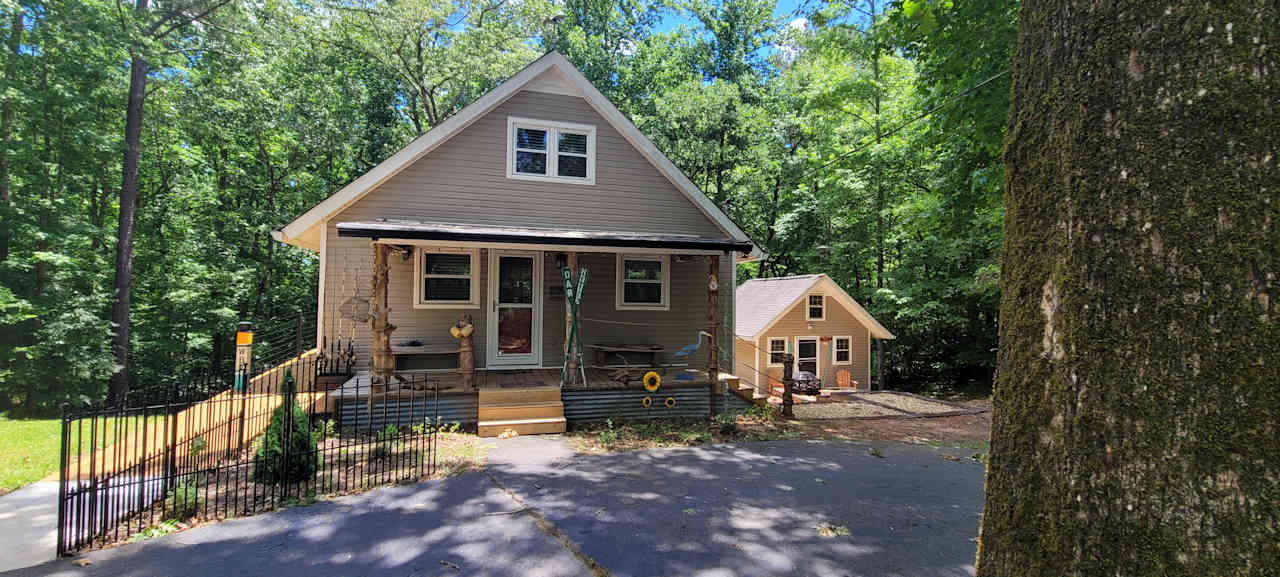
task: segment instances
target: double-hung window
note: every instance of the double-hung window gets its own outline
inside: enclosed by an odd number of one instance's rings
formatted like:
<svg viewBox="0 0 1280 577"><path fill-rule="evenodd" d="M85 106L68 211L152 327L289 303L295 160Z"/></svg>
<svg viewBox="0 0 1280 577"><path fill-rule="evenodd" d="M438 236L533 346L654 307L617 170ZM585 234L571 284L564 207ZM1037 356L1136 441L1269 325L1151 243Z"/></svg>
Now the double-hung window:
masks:
<svg viewBox="0 0 1280 577"><path fill-rule="evenodd" d="M428 247L418 247L415 262L415 308L474 308L478 306L478 288L477 283L478 251L466 249L439 249Z"/></svg>
<svg viewBox="0 0 1280 577"><path fill-rule="evenodd" d="M668 255L627 255L619 254L617 258L616 295L616 308L620 310L669 310L670 280L670 260Z"/></svg>
<svg viewBox="0 0 1280 577"><path fill-rule="evenodd" d="M784 362L783 354L787 353L787 339L783 337L772 337L768 339L768 351L769 355L767 365L773 367L778 367L783 366Z"/></svg>
<svg viewBox="0 0 1280 577"><path fill-rule="evenodd" d="M807 313L806 320L812 321L815 320L825 320L825 299L824 295L818 294L814 294L807 297Z"/></svg>
<svg viewBox="0 0 1280 577"><path fill-rule="evenodd" d="M508 157L507 176L511 178L594 184L595 174L595 126L508 117Z"/></svg>
<svg viewBox="0 0 1280 577"><path fill-rule="evenodd" d="M833 338L833 364L838 365L847 365L851 364L851 348L852 340L850 336L838 336Z"/></svg>

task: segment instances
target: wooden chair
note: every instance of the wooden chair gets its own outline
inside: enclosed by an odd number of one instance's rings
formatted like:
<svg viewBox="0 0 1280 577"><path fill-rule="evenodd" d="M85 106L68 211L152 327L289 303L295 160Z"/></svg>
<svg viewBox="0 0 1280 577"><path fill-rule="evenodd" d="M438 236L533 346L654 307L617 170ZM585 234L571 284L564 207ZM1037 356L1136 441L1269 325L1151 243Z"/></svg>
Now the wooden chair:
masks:
<svg viewBox="0 0 1280 577"><path fill-rule="evenodd" d="M836 374L836 382L838 388L845 388L856 387L857 383L852 380L850 372L846 369L840 369Z"/></svg>

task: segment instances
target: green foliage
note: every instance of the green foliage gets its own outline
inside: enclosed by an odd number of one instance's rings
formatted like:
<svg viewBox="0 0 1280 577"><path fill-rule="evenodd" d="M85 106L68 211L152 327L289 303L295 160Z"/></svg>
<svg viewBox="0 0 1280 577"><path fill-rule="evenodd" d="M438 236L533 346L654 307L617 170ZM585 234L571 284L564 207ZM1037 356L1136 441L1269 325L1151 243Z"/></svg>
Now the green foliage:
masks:
<svg viewBox="0 0 1280 577"><path fill-rule="evenodd" d="M253 461L253 474L255 481L263 483L291 483L303 481L312 477L321 465L316 441L311 432L308 417L292 394L287 394L280 406L275 409L267 428L260 440ZM282 387L287 391L292 391L294 380L291 372L286 372Z"/></svg>
<svg viewBox="0 0 1280 577"><path fill-rule="evenodd" d="M143 541L177 532L180 529L178 520L168 519L149 526L129 538L129 542L136 542Z"/></svg>
<svg viewBox="0 0 1280 577"><path fill-rule="evenodd" d="M894 2L869 18L867 2L816 2L783 17L772 0L580 0L495 3L468 0L361 1L341 4L232 3L142 49L153 66L147 93L135 244L132 334L134 389L157 387L230 357L236 320L270 320L315 307L315 254L274 242L270 234L550 49L560 50L771 255L766 262L741 267L740 278L825 271L899 336L887 349L891 386L987 383L992 372L1003 221L1001 151L1010 84L1006 76L898 132L889 131L1007 67L1014 43L1017 2ZM13 2L0 9L0 41L19 37L17 52L0 42L0 103L8 112L0 136L0 224L0 413L51 416L62 403L100 402L113 369L110 319L123 114L129 68L122 48L134 42L121 28L117 7L107 2Z"/></svg>
<svg viewBox="0 0 1280 577"><path fill-rule="evenodd" d="M614 429L614 424L612 419L607 419L604 428L599 431L599 439L601 444L607 445L611 445L617 442L619 438L619 431Z"/></svg>
<svg viewBox="0 0 1280 577"><path fill-rule="evenodd" d="M318 443L327 439L337 437L337 428L336 419L325 419L316 425L313 435Z"/></svg>
<svg viewBox="0 0 1280 577"><path fill-rule="evenodd" d="M164 508L166 515L166 521L186 521L194 517L199 513L204 501L199 480L193 476L187 476L178 480L177 484L168 491L164 503Z"/></svg>

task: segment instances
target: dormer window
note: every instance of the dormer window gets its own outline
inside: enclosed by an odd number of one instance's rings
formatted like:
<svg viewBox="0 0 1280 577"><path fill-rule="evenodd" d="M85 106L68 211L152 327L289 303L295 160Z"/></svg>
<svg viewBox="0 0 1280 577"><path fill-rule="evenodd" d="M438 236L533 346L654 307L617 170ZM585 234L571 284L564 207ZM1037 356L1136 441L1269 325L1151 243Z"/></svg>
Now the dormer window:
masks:
<svg viewBox="0 0 1280 577"><path fill-rule="evenodd" d="M594 184L595 173L595 126L508 117L508 137L507 174L508 178Z"/></svg>

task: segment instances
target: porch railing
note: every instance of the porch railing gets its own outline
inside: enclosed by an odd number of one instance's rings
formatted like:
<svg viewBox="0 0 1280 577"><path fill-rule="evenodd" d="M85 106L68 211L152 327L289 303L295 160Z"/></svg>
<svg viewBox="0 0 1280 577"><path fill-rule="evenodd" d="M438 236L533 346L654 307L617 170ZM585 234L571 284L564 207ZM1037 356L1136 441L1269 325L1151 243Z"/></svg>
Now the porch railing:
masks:
<svg viewBox="0 0 1280 577"><path fill-rule="evenodd" d="M198 386L172 387L165 399L134 397L130 405L96 407L62 416L57 548L59 556L124 540L145 531L167 531L178 523L252 514L323 495L359 489L370 485L420 479L435 473L437 414L412 414L386 421L382 430L344 434L338 430L328 388L343 381L324 378L325 359L312 350L252 375L240 388L228 376L213 376ZM301 450L291 443L283 443L283 451L262 451L262 433L276 417L287 432L300 428L311 431L314 447ZM425 384L413 393L427 400L439 394ZM301 466L303 472L288 479L268 472L297 470ZM280 410L285 403L298 405L293 410Z"/></svg>

